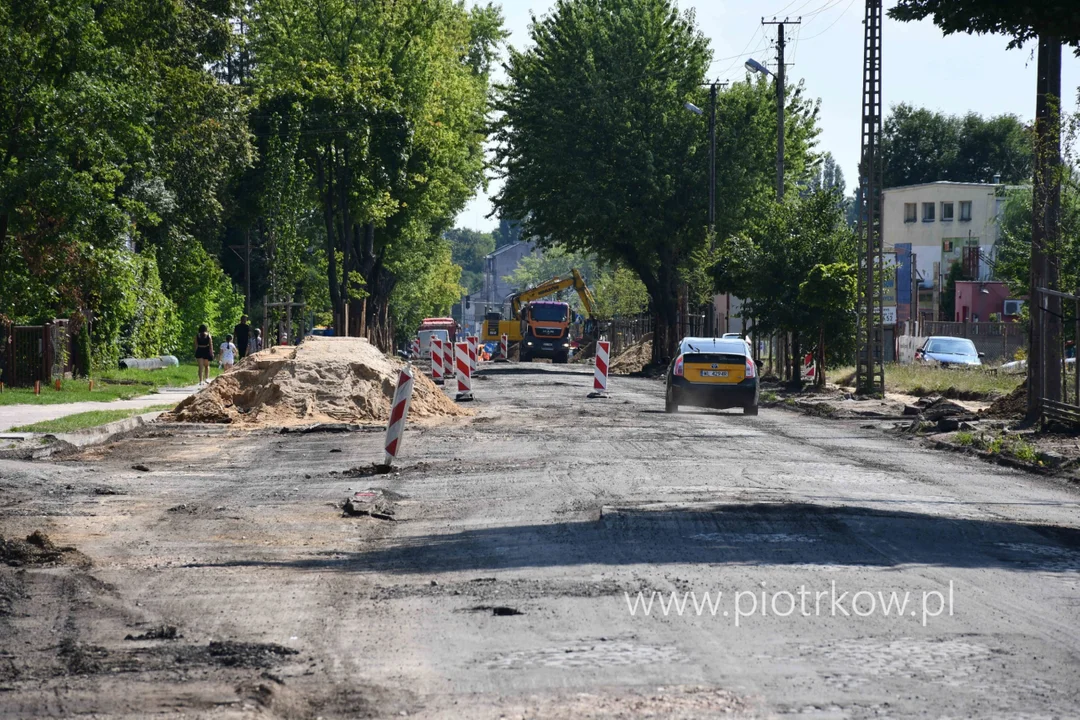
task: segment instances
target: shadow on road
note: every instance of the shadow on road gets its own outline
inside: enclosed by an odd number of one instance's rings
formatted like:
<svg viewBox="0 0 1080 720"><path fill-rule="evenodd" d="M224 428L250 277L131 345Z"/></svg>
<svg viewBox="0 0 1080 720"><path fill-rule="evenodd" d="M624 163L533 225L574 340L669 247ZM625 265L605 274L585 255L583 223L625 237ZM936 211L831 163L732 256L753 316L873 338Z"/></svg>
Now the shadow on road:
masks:
<svg viewBox="0 0 1080 720"><path fill-rule="evenodd" d="M557 365L541 364L535 365L527 363L518 365L486 366L480 369L479 374L492 376L501 375L526 375L535 374L558 375L590 375L594 372L591 366L577 365Z"/></svg>
<svg viewBox="0 0 1080 720"><path fill-rule="evenodd" d="M1003 567L1019 571L1051 571L1080 573L1080 529L979 519L961 519L851 506L835 507L803 503L795 504L721 504L683 508L650 509L646 506L606 510L598 520L488 528L400 539L392 546L354 553L334 553L334 557L279 562L242 562L233 564L279 566L318 570L369 571L404 574L456 571L482 571L601 564L612 565L688 563L889 567L910 564L960 568Z"/></svg>

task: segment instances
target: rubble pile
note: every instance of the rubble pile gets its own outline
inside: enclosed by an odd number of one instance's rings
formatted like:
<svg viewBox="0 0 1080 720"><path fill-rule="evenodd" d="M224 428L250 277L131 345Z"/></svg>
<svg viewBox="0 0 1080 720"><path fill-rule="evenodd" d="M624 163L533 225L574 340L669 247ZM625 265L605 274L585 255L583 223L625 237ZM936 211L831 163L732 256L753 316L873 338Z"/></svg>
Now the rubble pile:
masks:
<svg viewBox="0 0 1080 720"><path fill-rule="evenodd" d="M1009 394L997 399L980 414L986 417L1007 419L1023 417L1027 409L1027 384L1026 380Z"/></svg>
<svg viewBox="0 0 1080 720"><path fill-rule="evenodd" d="M625 350L612 360L609 369L609 374L616 375L627 375L642 371L644 367L650 364L652 359L652 333L645 335L641 341L629 346Z"/></svg>
<svg viewBox="0 0 1080 720"><path fill-rule="evenodd" d="M298 347L273 347L248 356L232 370L217 377L205 388L181 402L173 411L162 415L160 419L167 422L233 423L247 426L283 426L322 422L381 423L387 420L401 362L386 356L365 339L340 337L311 337ZM427 377L416 370L409 417L430 418L468 415L468 411L461 409Z"/></svg>

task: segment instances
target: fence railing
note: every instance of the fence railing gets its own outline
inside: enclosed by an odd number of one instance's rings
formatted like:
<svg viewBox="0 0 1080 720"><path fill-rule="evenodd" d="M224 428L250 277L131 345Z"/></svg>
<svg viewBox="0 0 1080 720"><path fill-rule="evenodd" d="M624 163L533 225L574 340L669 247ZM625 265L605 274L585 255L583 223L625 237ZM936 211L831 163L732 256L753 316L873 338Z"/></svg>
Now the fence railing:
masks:
<svg viewBox="0 0 1080 720"><path fill-rule="evenodd" d="M611 342L611 356L614 357L624 352L626 348L642 341L646 335L651 335L654 330L654 316L650 313L644 313L634 316L618 317L607 323L606 329L602 334L602 338Z"/></svg>

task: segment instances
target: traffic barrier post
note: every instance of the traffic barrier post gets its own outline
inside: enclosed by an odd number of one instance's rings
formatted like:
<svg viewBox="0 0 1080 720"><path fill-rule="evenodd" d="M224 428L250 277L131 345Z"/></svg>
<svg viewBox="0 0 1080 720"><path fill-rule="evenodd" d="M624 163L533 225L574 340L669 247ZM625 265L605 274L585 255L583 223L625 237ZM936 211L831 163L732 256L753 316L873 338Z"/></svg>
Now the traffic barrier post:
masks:
<svg viewBox="0 0 1080 720"><path fill-rule="evenodd" d="M406 421L414 384L413 371L409 365L400 370L393 398L384 447L385 455L384 466L389 467L400 452L402 436Z"/></svg>
<svg viewBox="0 0 1080 720"><path fill-rule="evenodd" d="M594 377L594 388L592 392L588 394L588 398L607 398L607 386L609 367L610 345L610 341L597 341L596 346Z"/></svg>
<svg viewBox="0 0 1080 720"><path fill-rule="evenodd" d="M469 349L470 344L467 340L466 342L455 343L456 357L455 363L457 386L457 394L455 399L460 402L470 401L474 399L472 395L471 386L471 365Z"/></svg>
<svg viewBox="0 0 1080 720"><path fill-rule="evenodd" d="M444 384L448 384L453 381L454 373L454 342L449 339L442 344L443 354Z"/></svg>
<svg viewBox="0 0 1080 720"><path fill-rule="evenodd" d="M508 334L502 334L501 336L500 347L501 355L504 361L509 361L509 351Z"/></svg>
<svg viewBox="0 0 1080 720"><path fill-rule="evenodd" d="M444 380L442 340L433 336L430 341L430 351L433 381L437 384L443 384Z"/></svg>
<svg viewBox="0 0 1080 720"><path fill-rule="evenodd" d="M467 336L469 359L472 372L475 373L479 367L478 354L479 340L478 336Z"/></svg>

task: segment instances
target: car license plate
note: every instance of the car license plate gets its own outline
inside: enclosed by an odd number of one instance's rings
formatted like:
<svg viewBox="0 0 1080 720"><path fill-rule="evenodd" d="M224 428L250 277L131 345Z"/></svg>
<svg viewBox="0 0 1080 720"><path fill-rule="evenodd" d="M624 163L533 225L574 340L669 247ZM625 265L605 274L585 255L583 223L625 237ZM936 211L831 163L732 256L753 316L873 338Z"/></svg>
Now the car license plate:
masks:
<svg viewBox="0 0 1080 720"><path fill-rule="evenodd" d="M702 370L699 374L703 377L728 377L728 371L724 370Z"/></svg>

